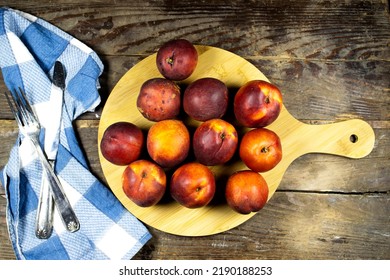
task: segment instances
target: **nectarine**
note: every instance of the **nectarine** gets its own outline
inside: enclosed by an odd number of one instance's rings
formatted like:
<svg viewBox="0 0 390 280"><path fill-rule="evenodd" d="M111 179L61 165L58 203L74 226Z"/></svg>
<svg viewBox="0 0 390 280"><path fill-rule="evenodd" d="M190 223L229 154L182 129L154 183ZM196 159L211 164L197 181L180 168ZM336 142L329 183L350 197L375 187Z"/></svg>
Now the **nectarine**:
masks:
<svg viewBox="0 0 390 280"><path fill-rule="evenodd" d="M216 188L214 174L205 166L196 162L191 162L181 166L173 173L170 184L170 192L173 198L180 204L188 208L198 208L207 205L212 199L215 193Z"/></svg>
<svg viewBox="0 0 390 280"><path fill-rule="evenodd" d="M124 192L133 202L139 206L144 207L152 206L158 203L164 195L166 188L166 175L163 169L155 163L145 160L137 160L128 165L124 171L122 177L122 187Z"/></svg>
<svg viewBox="0 0 390 280"><path fill-rule="evenodd" d="M176 81L184 80L190 76L196 68L198 60L198 54L196 49L190 41L183 39L174 39L163 44L159 49L157 53L156 60L157 67L159 71L165 78Z"/></svg>
<svg viewBox="0 0 390 280"><path fill-rule="evenodd" d="M216 165L225 163L231 159L235 152L238 144L238 135L236 130L233 125L221 119L212 119L201 124L196 130L193 137L193 148L196 159L201 163L205 165Z"/></svg>
<svg viewBox="0 0 390 280"><path fill-rule="evenodd" d="M228 89L226 85L221 81L215 78L210 77L206 77L193 81L185 90L183 96L183 107L185 112L191 117L196 120L200 121L204 121L212 119L219 118L223 117L227 109L228 105Z"/></svg>
<svg viewBox="0 0 390 280"><path fill-rule="evenodd" d="M255 128L264 127L275 121L279 115L282 107L282 95L279 89L274 85L268 82L260 80L252 80L243 85L238 91L234 99L234 113L238 121L245 126Z"/></svg>
<svg viewBox="0 0 390 280"><path fill-rule="evenodd" d="M183 161L188 155L190 146L190 136L187 128L182 121L176 120L164 120L154 124L148 131L147 140L147 150L151 158L157 163L163 167L172 167L177 165Z"/></svg>
<svg viewBox="0 0 390 280"><path fill-rule="evenodd" d="M118 165L125 165L129 164L139 158L142 149L144 145L144 136L140 128L132 123L128 122L117 122L110 125L105 131L102 138L100 145L100 149L103 157L112 163Z"/></svg>
<svg viewBox="0 0 390 280"><path fill-rule="evenodd" d="M282 158L282 148L280 139L278 135L274 132L268 129L264 128L259 128L248 131L246 134L245 132L240 144L239 153L240 157L245 164L252 170L258 172L265 172L270 170L276 166L280 162Z"/></svg>
<svg viewBox="0 0 390 280"><path fill-rule="evenodd" d="M180 89L178 85L172 81L162 78L153 78L144 82L141 87L139 94L137 98L137 107L143 116L149 120L154 121L159 121L167 119L172 119L176 117L180 112L181 100L181 96Z"/></svg>
<svg viewBox="0 0 390 280"><path fill-rule="evenodd" d="M239 213L244 214L248 214L252 212L256 212L263 208L266 203L268 199L268 193L269 191L267 183L263 177L258 173L253 171L247 170L241 170L243 171L238 171L232 174L228 179L225 191L225 196L228 204L231 208Z"/></svg>

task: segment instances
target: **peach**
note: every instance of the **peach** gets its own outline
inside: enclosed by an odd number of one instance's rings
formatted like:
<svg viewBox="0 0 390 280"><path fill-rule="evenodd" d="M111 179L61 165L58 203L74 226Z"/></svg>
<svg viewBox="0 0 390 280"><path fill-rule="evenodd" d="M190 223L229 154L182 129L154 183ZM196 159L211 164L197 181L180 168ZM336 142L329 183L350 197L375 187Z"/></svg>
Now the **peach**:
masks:
<svg viewBox="0 0 390 280"><path fill-rule="evenodd" d="M279 89L274 85L268 82L260 80L252 80L243 85L238 91L234 99L234 113L238 121L245 126L255 128L264 127L275 121L279 115L282 107L282 95Z"/></svg>
<svg viewBox="0 0 390 280"><path fill-rule="evenodd" d="M212 119L201 124L196 130L193 137L193 148L196 159L201 163L205 165L217 165L225 163L232 158L236 150L238 143L238 135L236 130L233 125L221 119Z"/></svg>
<svg viewBox="0 0 390 280"><path fill-rule="evenodd" d="M249 131L244 135L242 139L240 144L239 153L240 157L245 164L252 170L258 172L265 172L270 170L276 166L280 162L282 158L282 148L280 139L276 133L268 129L264 128L258 128Z"/></svg>
<svg viewBox="0 0 390 280"><path fill-rule="evenodd" d="M155 163L145 160L137 160L128 165L124 171L122 177L122 188L127 197L139 206L144 207L152 206L158 203L164 195L166 188L166 175L163 169Z"/></svg>
<svg viewBox="0 0 390 280"><path fill-rule="evenodd" d="M226 85L221 81L215 78L207 77L196 80L185 89L183 96L183 107L185 112L191 117L196 120L200 121L204 121L212 119L219 118L223 117L226 112L228 105L228 89Z"/></svg>
<svg viewBox="0 0 390 280"><path fill-rule="evenodd" d="M154 121L158 121L168 119L172 119L178 116L180 112L181 100L181 95L179 86L172 81L162 78L153 78L144 82L141 87L139 94L137 98L137 107L143 116L149 120Z"/></svg>
<svg viewBox="0 0 390 280"><path fill-rule="evenodd" d="M266 203L268 199L268 195L269 191L267 183L263 177L258 173L248 170L242 170L234 173L229 177L226 185L225 194L226 199L228 204L232 209L241 214L248 214L252 212L257 212L263 208Z"/></svg>
<svg viewBox="0 0 390 280"><path fill-rule="evenodd" d="M157 67L159 71L165 78L176 81L184 80L190 76L196 68L198 60L198 54L196 49L190 41L183 39L174 39L163 44L159 49L157 53L156 60Z"/></svg>
<svg viewBox="0 0 390 280"><path fill-rule="evenodd" d="M178 203L187 208L197 208L205 206L211 201L215 193L216 187L214 174L205 166L196 162L191 162L181 166L173 173L170 184L170 191L171 195Z"/></svg>
<svg viewBox="0 0 390 280"><path fill-rule="evenodd" d="M146 143L148 153L153 160L160 165L167 168L175 166L181 163L188 156L190 145L190 137L189 132L184 123L178 120L164 120L154 124L149 130Z"/></svg>
<svg viewBox="0 0 390 280"><path fill-rule="evenodd" d="M144 144L144 136L140 128L132 123L126 122L117 122L110 125L105 131L102 138L100 145L100 149L103 156L106 159L110 162L117 165L127 165L139 158Z"/></svg>

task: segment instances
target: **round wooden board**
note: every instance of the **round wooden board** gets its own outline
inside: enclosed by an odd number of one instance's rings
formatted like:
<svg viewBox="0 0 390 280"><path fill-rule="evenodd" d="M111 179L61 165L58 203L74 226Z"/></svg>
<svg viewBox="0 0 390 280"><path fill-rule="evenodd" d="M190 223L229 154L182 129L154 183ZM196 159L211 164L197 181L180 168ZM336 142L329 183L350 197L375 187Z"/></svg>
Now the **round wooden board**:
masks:
<svg viewBox="0 0 390 280"><path fill-rule="evenodd" d="M168 198L154 206L145 208L137 206L124 194L121 183L124 166L113 165L102 156L100 150L100 143L103 133L110 124L120 121L126 121L134 123L144 131L146 136L147 131L154 122L148 121L141 115L136 106L136 101L141 85L149 78L162 77L156 66L156 53L140 62L129 70L120 80L114 88L109 97L103 111L100 122L98 134L99 155L102 168L107 181L114 194L128 210L140 220L148 225L165 232L178 235L189 236L201 236L215 234L234 228L251 218L255 213L245 215L239 214L229 208L223 199L217 199L205 207L196 209L188 209ZM311 152L320 152L338 154L357 158L366 155L371 151L374 139L372 129L365 122L358 120L352 120L344 123L319 126L307 125L297 120L283 107L278 119L268 127L279 135L283 150L283 160L273 169L263 174L269 186L269 200L275 192L282 178L285 171L292 161L303 154ZM184 86L202 77L212 77L222 80L228 87L233 95L238 88L248 81L257 79L269 81L262 72L246 60L228 51L213 47L205 46L196 46L199 56L198 65L191 77L179 83ZM248 169L239 159L222 166L209 167L216 176L219 198L223 197L224 183L227 177L235 171ZM359 136L359 144L351 143L350 137L353 133ZM186 118L185 123L196 127L197 123Z"/></svg>

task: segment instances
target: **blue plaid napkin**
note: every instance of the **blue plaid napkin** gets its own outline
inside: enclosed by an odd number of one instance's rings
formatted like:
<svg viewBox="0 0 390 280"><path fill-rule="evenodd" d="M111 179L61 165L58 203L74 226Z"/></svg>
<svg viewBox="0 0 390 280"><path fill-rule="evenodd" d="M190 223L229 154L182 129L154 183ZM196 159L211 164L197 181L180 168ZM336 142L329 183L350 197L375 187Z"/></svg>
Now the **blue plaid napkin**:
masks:
<svg viewBox="0 0 390 280"><path fill-rule="evenodd" d="M54 228L52 236L46 240L41 240L35 237L35 218L42 177L42 167L29 143L20 135L10 153L9 161L0 174L0 178L6 194L7 202L7 223L11 240L17 259L131 259L151 237L145 226L125 209L106 186L102 185L90 172L82 150L76 138L71 122L86 111L92 111L100 103L98 77L102 74L103 66L96 53L79 41L45 21L34 16L5 7L0 9L0 65L6 86L10 89L22 87L33 105L43 126L42 138L44 138L46 126L54 113L61 110L51 101L51 79L55 61L59 60L64 64L66 71L66 87L62 109L61 128L55 168L64 189L80 221L80 230L74 233L66 231L56 210L54 217Z"/></svg>

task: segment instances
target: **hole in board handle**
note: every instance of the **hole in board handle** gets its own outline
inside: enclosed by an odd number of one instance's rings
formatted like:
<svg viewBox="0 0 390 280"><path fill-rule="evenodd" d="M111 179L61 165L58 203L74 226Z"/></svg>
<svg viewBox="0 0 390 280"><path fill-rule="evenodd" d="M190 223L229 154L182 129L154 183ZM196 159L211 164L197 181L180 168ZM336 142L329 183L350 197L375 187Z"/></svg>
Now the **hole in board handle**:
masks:
<svg viewBox="0 0 390 280"><path fill-rule="evenodd" d="M353 143L356 143L358 140L358 136L356 134L352 134L350 137L350 141Z"/></svg>

